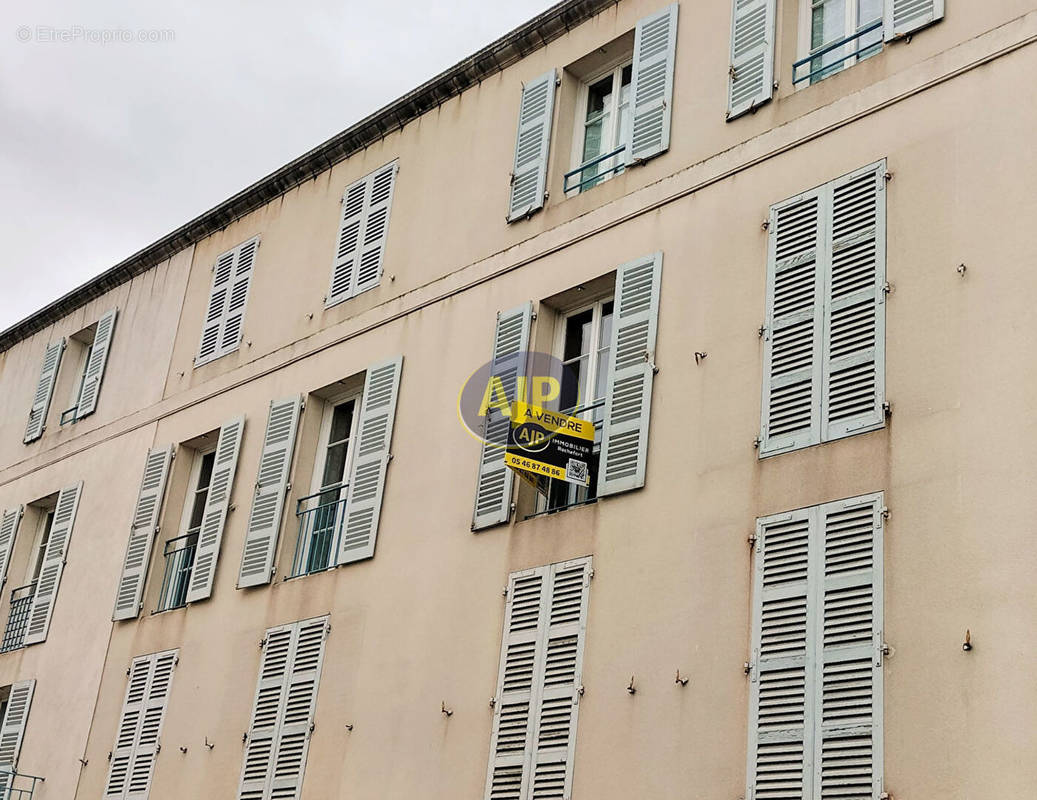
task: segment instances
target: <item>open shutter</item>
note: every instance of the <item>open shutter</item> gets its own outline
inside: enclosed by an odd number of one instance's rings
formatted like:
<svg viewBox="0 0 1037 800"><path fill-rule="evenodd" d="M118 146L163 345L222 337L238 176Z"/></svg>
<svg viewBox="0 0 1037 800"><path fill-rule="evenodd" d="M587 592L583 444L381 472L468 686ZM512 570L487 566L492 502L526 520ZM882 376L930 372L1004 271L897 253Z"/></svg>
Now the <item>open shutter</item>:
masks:
<svg viewBox="0 0 1037 800"><path fill-rule="evenodd" d="M236 349L240 342L244 317L256 253L259 246L259 237L257 236L220 255L217 259L213 269L213 281L207 313L198 354L195 360L196 367Z"/></svg>
<svg viewBox="0 0 1037 800"><path fill-rule="evenodd" d="M30 412L26 432L23 440L26 444L36 440L41 436L45 428L46 419L54 389L62 356L65 346L65 341L63 338L57 342L48 345L45 352L40 375Z"/></svg>
<svg viewBox="0 0 1037 800"><path fill-rule="evenodd" d="M663 256L661 252L620 266L617 271L615 307L611 346L612 359L608 370L598 491L599 497L644 486L653 381L655 366L655 349Z"/></svg>
<svg viewBox="0 0 1037 800"><path fill-rule="evenodd" d="M223 425L220 431L209 489L204 509L186 602L196 602L208 598L211 593L236 470L246 417L242 416Z"/></svg>
<svg viewBox="0 0 1037 800"><path fill-rule="evenodd" d="M885 165L882 161L831 183L829 250L825 273L825 324L821 429L825 442L884 425L885 209Z"/></svg>
<svg viewBox="0 0 1037 800"><path fill-rule="evenodd" d="M289 673L294 629L293 624L267 630L264 641L262 657L253 708L238 795L240 800L265 800L269 795L269 790L276 736L282 711L286 680Z"/></svg>
<svg viewBox="0 0 1037 800"><path fill-rule="evenodd" d="M19 505L16 509L5 510L0 518L0 587L6 583L8 568L11 554L16 538L20 522L23 515L23 507Z"/></svg>
<svg viewBox="0 0 1037 800"><path fill-rule="evenodd" d="M60 491L40 574L28 613L24 644L29 645L42 642L46 639L68 547L82 490L82 482Z"/></svg>
<svg viewBox="0 0 1037 800"><path fill-rule="evenodd" d="M0 726L0 796L7 797L5 793L9 786L10 774L16 771L19 756L35 686L35 679L16 683L12 686L5 715Z"/></svg>
<svg viewBox="0 0 1037 800"><path fill-rule="evenodd" d="M478 476L472 529L477 530L507 522L510 516L513 474L505 465L505 452L511 416L505 416L499 409L491 408L487 413ZM532 316L532 303L528 302L506 312L498 313L491 362L491 374L494 379L499 378L509 403L516 402L518 377L525 375L527 354Z"/></svg>
<svg viewBox="0 0 1037 800"><path fill-rule="evenodd" d="M515 160L511 183L508 219L509 223L522 218L543 207L545 202L548 159L552 129L556 82L556 70L552 69L546 74L526 84L523 88L519 114Z"/></svg>
<svg viewBox="0 0 1037 800"><path fill-rule="evenodd" d="M824 542L817 560L816 633L819 661L815 688L814 771L821 783L815 793L817 797L878 798L882 791L882 627L883 613L882 590L882 494L878 494L822 505L819 510L819 534L823 530Z"/></svg>
<svg viewBox="0 0 1037 800"><path fill-rule="evenodd" d="M812 799L813 766L811 745L814 698L813 688L814 606L812 599L814 553L817 536L811 536L815 509L805 509L758 520L753 599L747 799L752 800L775 797Z"/></svg>
<svg viewBox="0 0 1037 800"><path fill-rule="evenodd" d="M148 454L133 518L113 615L114 621L136 618L140 607L154 540L157 531L173 450L171 446L151 450Z"/></svg>
<svg viewBox="0 0 1037 800"><path fill-rule="evenodd" d="M767 299L764 329L764 368L760 455L769 455L820 442L821 357L823 308L822 289L827 196L822 186L772 208L768 236Z"/></svg>
<svg viewBox="0 0 1037 800"><path fill-rule="evenodd" d="M273 562L288 483L302 402L298 397L271 402L252 506L238 579L238 588L267 584L272 576Z"/></svg>
<svg viewBox="0 0 1037 800"><path fill-rule="evenodd" d="M115 325L118 309L113 309L100 318L96 325L94 338L77 403L76 419L80 419L91 414L95 411Z"/></svg>
<svg viewBox="0 0 1037 800"><path fill-rule="evenodd" d="M884 37L886 41L890 41L898 37L905 36L944 18L945 4L944 0L885 0L884 25Z"/></svg>
<svg viewBox="0 0 1037 800"><path fill-rule="evenodd" d="M326 305L331 306L379 285L398 163L393 162L348 187L344 192L336 253Z"/></svg>
<svg viewBox="0 0 1037 800"><path fill-rule="evenodd" d="M367 372L360 414L357 442L346 502L344 527L340 539L337 560L340 565L373 557L388 464L391 457L390 450L403 359L402 355L370 367Z"/></svg>
<svg viewBox="0 0 1037 800"><path fill-rule="evenodd" d="M643 161L666 151L669 147L678 13L678 4L674 3L666 9L640 20L636 26L631 88L632 106L632 120L629 162Z"/></svg>
<svg viewBox="0 0 1037 800"><path fill-rule="evenodd" d="M751 111L772 98L774 75L776 0L733 0L733 12L731 54L729 73L729 100L727 116L729 120Z"/></svg>

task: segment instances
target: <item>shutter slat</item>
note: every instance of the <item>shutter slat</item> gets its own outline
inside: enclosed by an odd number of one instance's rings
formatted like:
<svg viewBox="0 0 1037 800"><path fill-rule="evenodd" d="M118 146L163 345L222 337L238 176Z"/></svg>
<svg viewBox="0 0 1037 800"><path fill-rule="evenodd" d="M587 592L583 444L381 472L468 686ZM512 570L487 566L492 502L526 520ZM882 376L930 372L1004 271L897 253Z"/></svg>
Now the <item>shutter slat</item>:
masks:
<svg viewBox="0 0 1037 800"><path fill-rule="evenodd" d="M884 37L886 41L910 34L942 19L945 12L945 0L885 0L884 17Z"/></svg>
<svg viewBox="0 0 1037 800"><path fill-rule="evenodd" d="M155 537L158 527L173 450L172 446L152 449L148 454L132 522L122 571L118 587L113 619L120 620L136 618L140 607Z"/></svg>
<svg viewBox="0 0 1037 800"><path fill-rule="evenodd" d="M260 240L257 235L217 257L213 270L213 280L198 353L195 359L195 366L199 366L236 350L240 344L251 281Z"/></svg>
<svg viewBox="0 0 1037 800"><path fill-rule="evenodd" d="M774 75L776 0L733 0L733 13L729 81L728 120L733 119L758 107L772 98Z"/></svg>
<svg viewBox="0 0 1037 800"><path fill-rule="evenodd" d="M661 282L662 252L623 265L617 269L615 309L611 345L612 356L608 371L598 489L599 497L644 486L655 361L655 352Z"/></svg>
<svg viewBox="0 0 1037 800"><path fill-rule="evenodd" d="M245 424L245 417L241 416L224 424L220 431L210 483L202 518L186 601L190 603L206 599L211 595L226 519L230 506L230 501Z"/></svg>
<svg viewBox="0 0 1037 800"><path fill-rule="evenodd" d="M513 477L513 473L505 464L505 452L510 421L500 410L491 408L487 414L480 458L472 530L478 530L507 522L510 517ZM491 376L499 378L509 404L517 400L517 378L525 375L532 314L532 302L527 302L516 308L498 314L491 358Z"/></svg>
<svg viewBox="0 0 1037 800"><path fill-rule="evenodd" d="M57 342L48 345L45 351L39 378L31 407L25 435L23 441L27 444L40 438L44 430L61 360L65 347L65 342L63 338Z"/></svg>
<svg viewBox="0 0 1037 800"><path fill-rule="evenodd" d="M665 152L669 147L678 14L678 4L674 3L661 11L640 20L636 25L631 87L632 113L631 137L628 161L642 161Z"/></svg>
<svg viewBox="0 0 1037 800"><path fill-rule="evenodd" d="M7 574L10 558L24 511L22 505L17 508L6 510L0 516L0 586L5 585L7 578Z"/></svg>
<svg viewBox="0 0 1037 800"><path fill-rule="evenodd" d="M552 129L556 86L556 70L552 69L544 75L524 85L520 104L515 157L510 194L508 219L509 223L522 218L543 207L545 200L548 159Z"/></svg>
<svg viewBox="0 0 1037 800"><path fill-rule="evenodd" d="M0 797L9 788L7 784L8 777L2 773L12 773L16 771L20 752L35 686L35 679L12 684L5 715L0 726Z"/></svg>
<svg viewBox="0 0 1037 800"><path fill-rule="evenodd" d="M28 613L24 642L26 646L45 641L51 620L69 543L83 485L81 481L77 485L60 490L49 537L37 585Z"/></svg>
<svg viewBox="0 0 1037 800"><path fill-rule="evenodd" d="M358 437L348 490L343 527L339 540L337 563L344 564L372 557L374 553L390 452L403 359L402 355L370 367L367 372L358 426Z"/></svg>
<svg viewBox="0 0 1037 800"><path fill-rule="evenodd" d="M117 315L117 309L113 309L100 318L96 326L93 344L85 371L75 414L77 420L89 415L95 411L111 344Z"/></svg>
<svg viewBox="0 0 1037 800"><path fill-rule="evenodd" d="M298 396L271 403L246 537L238 580L238 587L263 585L270 581L291 465L302 402Z"/></svg>

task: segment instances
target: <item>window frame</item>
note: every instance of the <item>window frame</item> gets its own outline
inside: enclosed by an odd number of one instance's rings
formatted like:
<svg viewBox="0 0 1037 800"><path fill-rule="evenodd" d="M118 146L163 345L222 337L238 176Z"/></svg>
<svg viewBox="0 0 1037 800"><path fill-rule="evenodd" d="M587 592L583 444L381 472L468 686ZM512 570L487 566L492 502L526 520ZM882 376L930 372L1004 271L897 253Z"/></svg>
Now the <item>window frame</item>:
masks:
<svg viewBox="0 0 1037 800"><path fill-rule="evenodd" d="M622 73L627 67L631 67L631 93L626 102L632 125L633 119L633 98L632 94L634 55L632 50L612 60L597 70L581 78L575 110L574 129L569 172L579 169L584 163L583 154L586 140L587 114L591 87L611 74L613 82L612 100L607 113L611 114L612 120L610 140L614 143L608 148L603 148L602 153L612 152L622 144L627 148L621 153L601 164L615 159L614 170L595 177L595 181L584 186L576 185L564 192L567 196L581 194L598 186L625 171L630 162L629 142L617 142L622 130L621 115ZM619 91L615 91L618 81Z"/></svg>
<svg viewBox="0 0 1037 800"><path fill-rule="evenodd" d="M42 570L45 559L45 553L50 537L56 512L56 505L47 504L36 507L39 517L36 524L31 553L25 577L25 585L31 585L36 583Z"/></svg>
<svg viewBox="0 0 1037 800"><path fill-rule="evenodd" d="M810 57L814 51L823 49L831 43L824 43L816 47L811 45L813 12L816 5L823 5L826 0L800 0L799 6L797 48L797 62ZM798 90L817 84L858 64L882 52L885 47L882 25L876 29L879 40L860 54L849 56L827 69L831 70L792 85ZM856 32L864 26L858 22L862 0L845 0L845 10L842 39ZM877 19L885 23L885 6ZM808 73L815 68L808 63ZM794 68L793 73L794 82L796 77Z"/></svg>

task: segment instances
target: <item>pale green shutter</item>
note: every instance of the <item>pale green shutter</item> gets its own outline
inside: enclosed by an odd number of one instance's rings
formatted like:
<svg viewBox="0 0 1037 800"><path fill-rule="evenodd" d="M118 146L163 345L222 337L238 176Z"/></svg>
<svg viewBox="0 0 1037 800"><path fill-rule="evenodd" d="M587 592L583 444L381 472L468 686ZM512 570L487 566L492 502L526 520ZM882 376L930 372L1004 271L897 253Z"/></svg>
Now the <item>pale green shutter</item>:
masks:
<svg viewBox="0 0 1037 800"><path fill-rule="evenodd" d="M771 99L773 93L775 46L775 24L777 0L733 0L733 14L729 74L728 119L733 119L760 106Z"/></svg>
<svg viewBox="0 0 1037 800"><path fill-rule="evenodd" d="M612 329L611 360L608 370L598 485L599 497L644 486L655 361L655 352L662 269L662 252L622 265L617 269L615 307Z"/></svg>
<svg viewBox="0 0 1037 800"><path fill-rule="evenodd" d="M630 149L627 161L642 161L665 152L669 146L670 136L678 12L678 3L640 20L636 25L631 90L632 119Z"/></svg>
<svg viewBox="0 0 1037 800"><path fill-rule="evenodd" d="M213 268L213 280L207 312L195 365L201 365L237 349L241 339L244 318L259 241L258 235L242 243L218 257Z"/></svg>
<svg viewBox="0 0 1037 800"><path fill-rule="evenodd" d="M498 409L490 408L486 416L483 443L480 458L472 529L477 530L507 522L510 516L512 492L513 472L505 466L505 451L511 419ZM491 375L500 380L509 404L517 400L518 378L525 375L532 314L532 303L528 302L516 308L498 314L491 360Z"/></svg>
<svg viewBox="0 0 1037 800"><path fill-rule="evenodd" d="M112 339L117 315L117 309L113 309L100 318L96 325L94 338L85 370L82 385L80 389L75 415L77 420L89 415L95 411Z"/></svg>
<svg viewBox="0 0 1037 800"><path fill-rule="evenodd" d="M824 361L822 383L822 439L828 441L884 426L885 260L885 161L842 177L825 188L829 199L828 250L825 267Z"/></svg>
<svg viewBox="0 0 1037 800"><path fill-rule="evenodd" d="M0 726L0 796L7 800L9 796L5 793L8 788L9 775L16 772L19 756L35 686L35 680L31 679L13 684L11 690L5 715Z"/></svg>
<svg viewBox="0 0 1037 800"><path fill-rule="evenodd" d="M823 187L803 194L772 208L768 233L767 299L764 329L764 359L761 455L770 455L820 442L821 369L825 243L826 195Z"/></svg>
<svg viewBox="0 0 1037 800"><path fill-rule="evenodd" d="M0 587L6 583L8 567L12 550L15 543L20 521L24 510L21 505L13 509L5 510L0 517Z"/></svg>
<svg viewBox="0 0 1037 800"><path fill-rule="evenodd" d="M208 598L211 594L223 533L230 504L230 500L246 418L242 416L224 424L220 431L208 493L206 499L186 601L195 602Z"/></svg>
<svg viewBox="0 0 1037 800"><path fill-rule="evenodd" d="M243 552L238 581L239 588L261 585L269 582L272 576L273 565L294 451L296 436L302 405L302 398L294 397L271 403Z"/></svg>
<svg viewBox="0 0 1037 800"><path fill-rule="evenodd" d="M354 447L353 460L344 515L337 556L337 563L344 564L372 557L374 553L388 464L391 457L390 450L403 359L402 355L370 367L367 372L359 419L357 441Z"/></svg>
<svg viewBox="0 0 1037 800"><path fill-rule="evenodd" d="M543 207L545 200L548 159L552 129L556 82L556 70L552 69L546 74L526 84L523 88L519 114L515 159L510 191L508 221L512 222L525 217Z"/></svg>
<svg viewBox="0 0 1037 800"><path fill-rule="evenodd" d="M133 517L113 614L114 621L134 618L138 615L156 533L157 533L170 464L173 456L173 448L169 446L151 450L148 454Z"/></svg>
<svg viewBox="0 0 1037 800"><path fill-rule="evenodd" d="M945 11L945 0L885 0L884 31L884 37L887 42L901 36L905 36L942 19Z"/></svg>
<svg viewBox="0 0 1037 800"><path fill-rule="evenodd" d="M267 631L264 638L261 662L244 756L238 796L242 800L264 800L268 797L277 732L282 714L285 686L290 667L294 625L285 625Z"/></svg>
<svg viewBox="0 0 1037 800"><path fill-rule="evenodd" d="M60 491L40 574L28 613L24 645L36 644L46 640L75 519L83 484L80 483Z"/></svg>
<svg viewBox="0 0 1037 800"><path fill-rule="evenodd" d="M45 351L37 386L30 412L25 435L23 441L27 444L40 438L45 428L46 420L56 382L61 360L65 347L65 340L63 338L57 342L48 345Z"/></svg>

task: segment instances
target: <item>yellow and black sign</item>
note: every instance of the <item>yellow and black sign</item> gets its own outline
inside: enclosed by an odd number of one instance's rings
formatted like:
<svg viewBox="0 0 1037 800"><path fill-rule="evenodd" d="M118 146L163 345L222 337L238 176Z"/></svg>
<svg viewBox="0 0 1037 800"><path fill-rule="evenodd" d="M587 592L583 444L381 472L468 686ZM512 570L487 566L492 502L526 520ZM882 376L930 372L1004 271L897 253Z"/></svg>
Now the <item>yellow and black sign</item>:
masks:
<svg viewBox="0 0 1037 800"><path fill-rule="evenodd" d="M589 485L589 467L594 443L594 425L590 421L519 402L511 406L511 421L505 461L508 466L527 479L542 476L584 486Z"/></svg>

